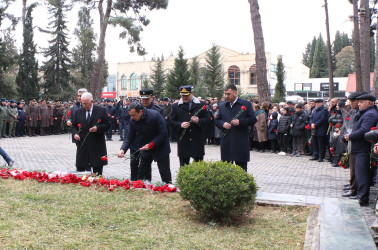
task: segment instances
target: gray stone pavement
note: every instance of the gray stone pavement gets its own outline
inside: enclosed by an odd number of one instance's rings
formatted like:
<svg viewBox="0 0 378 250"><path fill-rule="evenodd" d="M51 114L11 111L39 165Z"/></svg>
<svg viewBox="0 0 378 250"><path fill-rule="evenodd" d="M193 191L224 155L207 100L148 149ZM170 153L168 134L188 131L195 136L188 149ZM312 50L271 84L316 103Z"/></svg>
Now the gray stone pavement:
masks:
<svg viewBox="0 0 378 250"><path fill-rule="evenodd" d="M315 161L309 161L307 156L295 157L285 156L269 153L259 153L253 150L251 153L251 160L248 164L248 172L252 174L255 178L260 192L297 195L321 197L340 198L342 193L342 185L348 182L349 178L349 171L339 167L335 168L331 166L328 162L319 163ZM76 146L72 143L69 134L62 135L13 138L4 138L0 140L0 146L16 161L14 168L21 168L26 170L67 171L71 172L75 170L75 162ZM109 158L109 165L104 167L104 176L108 177L129 178L130 173L129 160L119 159L115 156L122 144L118 135L113 135L113 141L107 141L107 146ZM176 143L171 143L171 153L170 157L173 182L175 181L179 167L179 161L177 155L177 148ZM220 160L220 150L219 146L211 145L206 145L206 151L205 160ZM375 218L371 208L363 208L365 216L369 226ZM156 163L153 163L152 170L153 181L161 181ZM1 157L0 162L0 166L6 164ZM375 188L371 188L375 193L376 194Z"/></svg>

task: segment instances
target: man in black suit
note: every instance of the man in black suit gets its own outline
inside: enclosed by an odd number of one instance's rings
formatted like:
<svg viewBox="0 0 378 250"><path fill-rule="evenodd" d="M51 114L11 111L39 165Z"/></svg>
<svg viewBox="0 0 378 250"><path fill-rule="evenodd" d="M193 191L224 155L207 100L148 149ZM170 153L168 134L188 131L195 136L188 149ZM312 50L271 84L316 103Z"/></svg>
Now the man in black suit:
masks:
<svg viewBox="0 0 378 250"><path fill-rule="evenodd" d="M76 111L72 124L72 133L77 143L76 165L77 171L84 171L89 164L91 166L94 174L102 175L103 166L107 165L107 161L100 160L102 156L106 156L107 152L104 133L111 127L110 120L105 109L105 108L93 105L93 95L87 92L81 96L82 107Z"/></svg>

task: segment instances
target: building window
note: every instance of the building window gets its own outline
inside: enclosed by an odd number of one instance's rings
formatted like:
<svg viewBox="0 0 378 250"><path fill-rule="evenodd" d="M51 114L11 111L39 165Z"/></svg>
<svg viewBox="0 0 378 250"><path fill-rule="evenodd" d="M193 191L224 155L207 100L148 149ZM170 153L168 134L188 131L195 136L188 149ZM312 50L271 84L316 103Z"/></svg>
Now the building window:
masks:
<svg viewBox="0 0 378 250"><path fill-rule="evenodd" d="M256 65L252 65L249 70L250 76L250 85L256 85L257 83L256 67Z"/></svg>
<svg viewBox="0 0 378 250"><path fill-rule="evenodd" d="M240 70L238 66L232 65L234 66L229 67L228 70L228 79L229 79L231 84L238 85L240 85Z"/></svg>
<svg viewBox="0 0 378 250"><path fill-rule="evenodd" d="M121 78L121 90L127 90L127 79L125 75L124 74Z"/></svg>
<svg viewBox="0 0 378 250"><path fill-rule="evenodd" d="M138 78L136 74L135 73L131 75L130 82L130 90L138 90L139 84Z"/></svg>

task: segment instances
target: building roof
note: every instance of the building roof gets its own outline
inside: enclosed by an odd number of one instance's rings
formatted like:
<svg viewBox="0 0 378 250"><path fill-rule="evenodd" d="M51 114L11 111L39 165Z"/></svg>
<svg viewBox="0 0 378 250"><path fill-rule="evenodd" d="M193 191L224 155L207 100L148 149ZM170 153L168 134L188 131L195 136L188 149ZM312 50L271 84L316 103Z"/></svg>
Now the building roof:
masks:
<svg viewBox="0 0 378 250"><path fill-rule="evenodd" d="M351 93L356 91L356 73L353 73L348 75L348 80L346 90L346 92ZM372 89L374 85L374 72L371 72L370 75L370 88Z"/></svg>

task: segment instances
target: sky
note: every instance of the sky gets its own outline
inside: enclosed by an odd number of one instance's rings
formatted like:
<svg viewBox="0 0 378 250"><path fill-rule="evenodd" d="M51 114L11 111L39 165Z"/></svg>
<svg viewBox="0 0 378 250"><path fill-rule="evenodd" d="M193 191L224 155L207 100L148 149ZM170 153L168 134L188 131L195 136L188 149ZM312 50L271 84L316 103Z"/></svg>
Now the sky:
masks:
<svg viewBox="0 0 378 250"><path fill-rule="evenodd" d="M254 53L254 44L249 4L248 0L169 0L168 9L148 12L147 15L151 22L143 31L141 42L148 52L147 56L142 57L130 52L127 44L127 40L119 38L120 28L108 27L106 39L106 58L109 63L117 63L150 60L153 56L157 57L163 55L167 59L171 54L176 55L179 47L183 47L188 58L201 54L215 44L243 53ZM307 43L320 34L326 39L324 0L261 0L259 1L266 52L282 55L293 62L300 62ZM332 41L337 30L352 34L353 23L347 17L352 15L352 5L346 0L329 0L329 9L331 40ZM43 28L47 28L49 16L45 5L41 4L33 13L34 25ZM80 7L76 5L71 12L67 14L69 32L72 36L70 43L71 50L76 44L73 33L77 23L77 13ZM34 38L40 50L47 47L50 36L40 32L36 29ZM21 0L17 0L8 10L16 16L21 16L22 5ZM14 32L18 47L21 48L22 42L22 26L20 22ZM97 12L92 12L95 30L99 36L99 24ZM41 62L47 60L39 56ZM36 1L28 0L28 4Z"/></svg>

